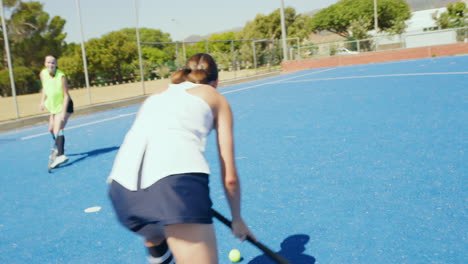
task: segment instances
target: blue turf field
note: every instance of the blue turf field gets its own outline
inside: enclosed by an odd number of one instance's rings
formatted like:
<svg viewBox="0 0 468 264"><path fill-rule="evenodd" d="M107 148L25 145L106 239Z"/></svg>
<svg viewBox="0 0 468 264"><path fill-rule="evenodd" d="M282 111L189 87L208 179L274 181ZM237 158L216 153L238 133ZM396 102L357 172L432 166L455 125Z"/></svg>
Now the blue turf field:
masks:
<svg viewBox="0 0 468 264"><path fill-rule="evenodd" d="M257 238L297 264L315 264L436 263L456 264L468 262L467 194L468 108L468 55L346 67L308 70L243 84L220 88L232 105L235 117L236 153L237 165L242 179L244 216ZM145 263L145 251L139 238L124 229L117 223L107 196L106 179L117 151L140 106L136 105L71 119L66 130L66 151L71 161L49 174L45 168L52 141L44 124L0 134L1 175L0 180L0 263ZM239 248L244 258L241 263L258 264L270 263L260 251L249 244L237 242L223 225L216 222L220 263L229 263L227 256L230 249ZM225 215L228 211L219 179L215 144L213 134L208 143L207 154L212 170L211 193L215 208ZM83 210L92 206L102 206L101 212L87 214Z"/></svg>

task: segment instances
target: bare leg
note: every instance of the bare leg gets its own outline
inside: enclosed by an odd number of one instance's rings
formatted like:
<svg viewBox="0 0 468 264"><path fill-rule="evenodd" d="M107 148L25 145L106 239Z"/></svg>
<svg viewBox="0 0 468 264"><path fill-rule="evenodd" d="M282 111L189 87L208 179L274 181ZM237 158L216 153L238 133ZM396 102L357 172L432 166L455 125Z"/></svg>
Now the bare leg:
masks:
<svg viewBox="0 0 468 264"><path fill-rule="evenodd" d="M60 130L63 130L70 116L70 113L66 113L63 121L61 118L61 114L59 114L51 115L51 119L53 127L53 132L56 136L58 134ZM49 128L50 130L50 126L49 124Z"/></svg>
<svg viewBox="0 0 468 264"><path fill-rule="evenodd" d="M49 125L48 130L54 137L55 139L54 126L54 116L52 113L49 117Z"/></svg>
<svg viewBox="0 0 468 264"><path fill-rule="evenodd" d="M61 129L64 129L67 123L69 118L71 115L71 113L67 113L69 112L65 113L64 121L62 123Z"/></svg>
<svg viewBox="0 0 468 264"><path fill-rule="evenodd" d="M176 224L166 226L165 230L169 246L178 264L202 263L207 264L217 264L218 262L216 239L214 229L212 224Z"/></svg>

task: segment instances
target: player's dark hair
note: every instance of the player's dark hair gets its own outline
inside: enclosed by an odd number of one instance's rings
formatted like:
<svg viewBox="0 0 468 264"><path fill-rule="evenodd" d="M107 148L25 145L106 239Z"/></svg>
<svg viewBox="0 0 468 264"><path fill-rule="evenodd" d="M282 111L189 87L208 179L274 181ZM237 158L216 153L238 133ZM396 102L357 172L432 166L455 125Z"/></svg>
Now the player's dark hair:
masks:
<svg viewBox="0 0 468 264"><path fill-rule="evenodd" d="M214 59L209 54L203 53L198 53L191 57L186 63L186 67L173 73L171 76L171 82L176 85L185 81L189 81L195 83L203 84L207 84L218 79L218 72L217 65Z"/></svg>
<svg viewBox="0 0 468 264"><path fill-rule="evenodd" d="M56 55L52 54L48 54L44 57L46 58L47 57L52 57L56 59L57 60L58 59Z"/></svg>

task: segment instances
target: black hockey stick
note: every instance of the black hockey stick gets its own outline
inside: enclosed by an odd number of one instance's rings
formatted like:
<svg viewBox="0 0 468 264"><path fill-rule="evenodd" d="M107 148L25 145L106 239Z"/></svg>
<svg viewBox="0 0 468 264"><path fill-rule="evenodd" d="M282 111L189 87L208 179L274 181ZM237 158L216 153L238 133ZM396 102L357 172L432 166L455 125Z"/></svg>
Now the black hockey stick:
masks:
<svg viewBox="0 0 468 264"><path fill-rule="evenodd" d="M245 239L258 248L262 251L269 257L273 260L280 264L290 264L290 262L280 255L274 252L266 246L260 242L253 239L249 236ZM231 226L232 222L227 219L222 215L218 212L216 210L212 209L213 216L219 220L221 222L230 228L231 228Z"/></svg>

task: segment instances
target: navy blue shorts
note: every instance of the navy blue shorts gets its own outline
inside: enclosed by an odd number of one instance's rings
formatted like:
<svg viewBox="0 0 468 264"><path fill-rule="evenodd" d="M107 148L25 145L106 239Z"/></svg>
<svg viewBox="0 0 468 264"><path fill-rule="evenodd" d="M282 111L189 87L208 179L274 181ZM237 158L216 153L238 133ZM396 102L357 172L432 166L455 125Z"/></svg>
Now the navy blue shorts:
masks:
<svg viewBox="0 0 468 264"><path fill-rule="evenodd" d="M151 233L156 228L151 228L151 225L166 225L186 223L192 223L209 224L213 223L211 210L212 204L209 194L209 182L208 175L203 173L187 173L168 176L158 181L146 189L142 189L135 191L130 191L115 181L111 182L109 191L109 195L119 220L123 225L132 231L149 238L155 235Z"/></svg>

